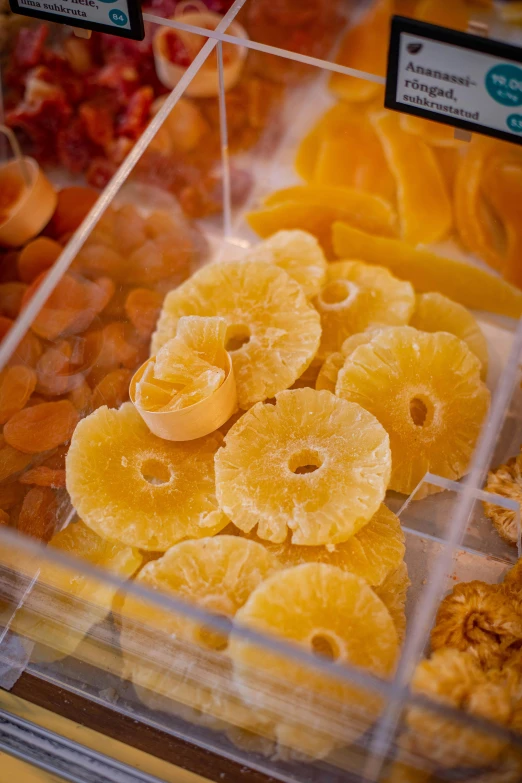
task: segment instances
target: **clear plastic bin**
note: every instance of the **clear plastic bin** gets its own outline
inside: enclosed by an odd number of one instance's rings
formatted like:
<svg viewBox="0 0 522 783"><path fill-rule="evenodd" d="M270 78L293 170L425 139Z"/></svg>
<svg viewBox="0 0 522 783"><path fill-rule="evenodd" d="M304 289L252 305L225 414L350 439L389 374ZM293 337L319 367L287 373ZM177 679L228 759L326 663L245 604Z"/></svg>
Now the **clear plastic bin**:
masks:
<svg viewBox="0 0 522 783"><path fill-rule="evenodd" d="M441 600L458 584L475 581L498 585L521 554L520 509L517 500L484 490L488 472L518 454L522 438L521 376L522 328L515 315L498 312L474 312L488 342L491 406L464 477L459 482L429 472L409 494L388 492L385 503L401 520L409 582L402 571L391 594L406 596L404 637L393 673L385 679L355 666L338 666L331 638L320 632L308 648L248 628L216 612L132 580L132 576L159 553L102 541L85 529L83 559L77 558L72 545L44 546L57 531L80 525L62 480L69 433L56 444L43 423L30 417L33 444L17 451L4 438L0 447L0 626L0 659L7 668L17 668L123 715L283 781L365 780L392 783L457 780L500 783L522 780L522 738L506 719L499 724L461 699L461 710L449 699L416 686L430 648L430 635ZM244 218L275 190L304 184L294 165L298 145L339 98L379 108L384 77L375 58L362 69L341 55L344 39L367 42L370 2L321 3L323 14L317 22L312 2L302 12L303 37L283 37L284 25L271 38L273 13L286 12L287 3L236 0L212 30L146 10L145 21L163 29L200 35L201 47L172 90L160 90L166 96L143 132L132 144L78 229L55 219L46 239L62 245L39 281L30 263L5 252L1 263L22 265L32 296L6 327L0 351L3 379L12 368L24 368L30 389L26 410L53 399L67 408L66 432L104 402L115 409L127 400L130 378L149 353L149 339L164 295L207 263L240 259L259 239ZM474 20L517 40L515 12L507 3L490 10L470 2L468 23ZM459 247L454 237L429 245L437 255L464 261L501 279L483 260ZM516 541L503 541L486 514L484 502L511 516ZM61 188L82 183L87 169L74 176L53 163L45 168L51 180ZM236 57L246 57L237 85L226 89L227 70ZM201 75L216 83L212 96L202 97L192 89ZM10 736L26 743L32 747L22 725L13 718ZM448 147L436 151L441 168L454 147L449 135ZM53 46L62 45L63 30L52 31ZM415 4L402 2L398 11L407 14ZM75 314L75 296L88 298ZM188 144L182 155L171 151L178 144ZM14 282L7 274L0 287Z"/></svg>

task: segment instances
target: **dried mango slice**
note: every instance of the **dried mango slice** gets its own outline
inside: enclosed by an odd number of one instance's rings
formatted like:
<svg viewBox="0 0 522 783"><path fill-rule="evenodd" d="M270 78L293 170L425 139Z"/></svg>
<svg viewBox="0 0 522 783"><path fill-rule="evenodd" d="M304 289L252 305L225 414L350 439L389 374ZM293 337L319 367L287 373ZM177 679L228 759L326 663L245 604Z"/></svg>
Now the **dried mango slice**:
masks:
<svg viewBox="0 0 522 783"><path fill-rule="evenodd" d="M361 122L361 111L354 111L353 107L342 103L338 103L326 112L316 124L303 138L299 145L295 161L295 168L298 174L305 180L311 183L314 179L317 159L323 139L344 133L352 124Z"/></svg>
<svg viewBox="0 0 522 783"><path fill-rule="evenodd" d="M452 209L445 183L433 152L430 148L420 137L404 134L401 129L399 116L388 112L381 112L372 116L374 125L383 145L388 164L397 181L398 199L402 238L412 244L436 242L443 239L449 233L452 223Z"/></svg>
<svg viewBox="0 0 522 783"><path fill-rule="evenodd" d="M506 251L503 274L506 279L519 287L522 287L522 160L518 163L507 163L501 166L491 165L485 173L483 181L483 192L502 222L504 230L506 243Z"/></svg>
<svg viewBox="0 0 522 783"><path fill-rule="evenodd" d="M466 143L455 139L454 131L453 127L412 115L401 114L400 119L400 124L403 131L407 133L419 136L428 144L437 148L452 149L460 148Z"/></svg>
<svg viewBox="0 0 522 783"><path fill-rule="evenodd" d="M358 24L349 29L341 43L336 61L338 64L376 75L384 76L386 71L386 57L388 45L390 20L393 9L391 0L377 0ZM338 73L333 73L329 81L329 88L343 100L357 103L369 101L377 97L382 91L382 87L379 83Z"/></svg>
<svg viewBox="0 0 522 783"><path fill-rule="evenodd" d="M452 2L437 0L421 0L415 11L415 17L416 19L456 30L466 31L468 26L469 14L469 8L466 4L465 0L452 0Z"/></svg>
<svg viewBox="0 0 522 783"><path fill-rule="evenodd" d="M373 264L385 264L398 278L409 280L418 292L436 291L472 309L483 310L519 319L522 314L522 292L505 281L477 267L427 251L412 248L408 243L398 240L372 236L344 223L336 222L333 226L333 244L336 255L342 258L357 258Z"/></svg>

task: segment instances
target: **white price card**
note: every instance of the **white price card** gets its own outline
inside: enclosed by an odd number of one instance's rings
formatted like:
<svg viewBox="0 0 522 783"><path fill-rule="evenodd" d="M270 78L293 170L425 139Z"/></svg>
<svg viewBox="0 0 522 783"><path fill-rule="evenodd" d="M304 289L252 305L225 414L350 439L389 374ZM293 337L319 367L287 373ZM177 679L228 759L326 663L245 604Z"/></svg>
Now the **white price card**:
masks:
<svg viewBox="0 0 522 783"><path fill-rule="evenodd" d="M502 42L400 17L394 17L392 21L385 100L386 108L517 143L522 143L522 49Z"/></svg>
<svg viewBox="0 0 522 783"><path fill-rule="evenodd" d="M65 24L86 29L99 31L137 40L144 40L144 29L141 8L139 0L10 0L11 9L15 13L52 22Z"/></svg>

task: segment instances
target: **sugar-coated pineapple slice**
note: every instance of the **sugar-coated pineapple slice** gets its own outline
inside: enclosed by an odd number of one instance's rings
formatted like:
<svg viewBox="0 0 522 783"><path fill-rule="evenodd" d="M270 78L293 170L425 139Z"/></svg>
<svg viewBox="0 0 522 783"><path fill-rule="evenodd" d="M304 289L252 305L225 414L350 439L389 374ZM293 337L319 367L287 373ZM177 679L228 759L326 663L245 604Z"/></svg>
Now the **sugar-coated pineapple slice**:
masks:
<svg viewBox="0 0 522 783"><path fill-rule="evenodd" d="M234 624L299 645L306 650L334 661L341 670L343 665L359 667L379 676L388 676L393 672L398 652L397 634L390 613L381 600L363 579L334 566L318 563L308 563L276 572L257 587L236 615ZM239 688L245 699L263 709L280 709L284 722L304 711L310 721L309 730L326 732L328 725L343 714L346 720L344 742L350 742L350 728L359 733L367 728L369 715L374 717L380 706L375 694L295 659L290 655L279 654L234 633L230 638L228 651L234 663ZM270 675L264 687L255 687L251 672ZM312 709L315 702L322 697L332 700L324 711ZM286 734L287 744L292 744L292 730ZM297 690L300 700L294 699Z"/></svg>
<svg viewBox="0 0 522 783"><path fill-rule="evenodd" d="M407 591L411 584L406 563L402 562L395 570L389 572L382 583L373 588L376 593L387 607L391 615L394 622L398 637L399 643L402 644L406 631L406 614L405 610Z"/></svg>
<svg viewBox="0 0 522 783"><path fill-rule="evenodd" d="M329 392L303 388L279 393L273 405L260 403L244 415L227 433L225 447L216 454L216 490L221 508L238 528L247 533L257 528L258 537L277 543L290 539L295 544L312 546L346 541L368 523L383 501L390 475L391 461L388 436L377 420L358 405L347 404Z"/></svg>
<svg viewBox="0 0 522 783"><path fill-rule="evenodd" d="M367 344L374 336L381 331L378 329L368 329L363 332L357 333L347 338L343 343L340 351L330 354L324 362L317 377L315 388L318 390L325 389L334 393L339 372L342 368L346 360L359 345Z"/></svg>
<svg viewBox="0 0 522 783"><path fill-rule="evenodd" d="M85 523L101 536L146 550L164 551L180 540L214 535L226 526L226 518L213 514L218 508L215 492L214 456L221 443L220 435L211 435L188 442L173 442L160 439L151 433L131 403L126 403L118 410L101 407L78 424L73 436L66 463L66 484L73 504Z"/></svg>
<svg viewBox="0 0 522 783"><path fill-rule="evenodd" d="M359 404L375 416L389 434L392 453L392 471L390 489L406 494L412 493L428 471L456 481L465 474L489 407L490 393L480 378L480 362L463 341L446 332L429 333L417 331L409 326L385 329L369 343L358 347L346 361L338 377L335 393L342 398ZM420 497L422 490L414 497Z"/></svg>
<svg viewBox="0 0 522 783"><path fill-rule="evenodd" d="M273 263L282 268L302 286L308 299L318 295L326 277L327 263L324 253L315 236L305 231L297 230L280 230L248 251L247 259L251 261L263 261Z"/></svg>
<svg viewBox="0 0 522 783"><path fill-rule="evenodd" d="M281 269L263 262L241 261L211 264L201 269L188 281L167 295L152 343L153 353L175 335L179 319L186 315L222 316L226 321L228 328L225 348L231 353L240 407L245 409L260 401L273 397L276 393L291 386L310 364L318 348L321 330L318 313L307 301L302 288Z"/></svg>
<svg viewBox="0 0 522 783"><path fill-rule="evenodd" d="M422 331L430 332L445 331L455 335L464 341L481 362L481 376L484 380L487 376L488 362L488 348L487 341L475 318L469 310L462 305L436 292L417 295L416 300L416 306L410 325Z"/></svg>
<svg viewBox="0 0 522 783"><path fill-rule="evenodd" d="M357 261L339 261L328 265L326 282L313 303L321 315L322 336L318 356L322 361L331 353L340 350L343 343L350 335L361 332L370 327L376 327L384 325L402 325L408 323L413 313L415 304L415 296L413 288L410 283L397 279L384 267L370 265Z"/></svg>
<svg viewBox="0 0 522 783"><path fill-rule="evenodd" d="M148 695L139 695L152 705L157 697L171 698L213 717L241 726L253 725L255 717L236 695L229 658L225 655L217 655L227 647L227 636L212 627L189 617L186 612L161 609L128 593L123 603L121 640L126 672L136 686L147 689ZM135 581L140 585L195 606L222 618L232 619L258 585L281 566L262 545L233 536L222 536L182 542L172 547L159 559L148 563L141 571ZM143 643L161 652L156 659L144 661L142 651ZM164 647L163 661L160 655Z"/></svg>
<svg viewBox="0 0 522 783"><path fill-rule="evenodd" d="M271 553L286 567L312 562L320 562L335 566L363 578L372 586L384 584L388 576L401 566L405 550L404 535L398 518L383 503L369 522L357 533L345 542L331 547L323 546L300 546L286 541L280 544L276 544L261 540L253 533L248 534L249 539L264 544ZM232 525L223 532L233 534L234 526Z"/></svg>
<svg viewBox="0 0 522 783"><path fill-rule="evenodd" d="M227 330L227 323L225 319L217 316L206 317L198 316L185 316L179 319L176 332L176 336L206 361L212 365L219 366L222 360L222 354L225 346Z"/></svg>
<svg viewBox="0 0 522 783"><path fill-rule="evenodd" d="M13 629L32 640L47 645L46 659L71 655L92 626L103 621L110 611L117 588L93 577L82 574L82 564L66 566L43 559L34 573L28 572L28 576L37 576L38 584L27 597L23 607L14 614ZM63 553L105 570L122 579L129 579L141 566L143 558L137 549L101 538L80 520L70 524L52 538L48 545L51 551ZM53 591L42 595L39 586L45 586ZM22 562L20 570L25 570Z"/></svg>

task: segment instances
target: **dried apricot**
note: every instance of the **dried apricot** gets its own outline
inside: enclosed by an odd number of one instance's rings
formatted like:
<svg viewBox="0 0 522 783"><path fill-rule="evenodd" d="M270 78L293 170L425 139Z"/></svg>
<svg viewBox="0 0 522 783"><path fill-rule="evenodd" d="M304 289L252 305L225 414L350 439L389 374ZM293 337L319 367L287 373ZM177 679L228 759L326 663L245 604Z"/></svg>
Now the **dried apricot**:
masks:
<svg viewBox="0 0 522 783"><path fill-rule="evenodd" d="M126 282L128 266L126 259L115 249L104 244L99 244L92 241L82 248L76 257L74 263L74 268L84 274L91 276L104 274L108 275L116 282Z"/></svg>
<svg viewBox="0 0 522 783"><path fill-rule="evenodd" d="M32 454L50 450L69 441L80 416L71 402L66 399L56 402L43 403L23 410L15 414L7 423L4 428L4 437L8 445L24 453Z"/></svg>
<svg viewBox="0 0 522 783"><path fill-rule="evenodd" d="M72 186L62 189L58 194L58 198L56 210L51 220L49 228L54 237L59 237L66 233L75 231L80 225L98 199L100 193L92 188L80 186Z"/></svg>
<svg viewBox="0 0 522 783"><path fill-rule="evenodd" d="M48 487L44 486L31 488L25 497L18 518L17 529L25 534L43 541L48 542L54 533L56 521L56 514L58 506L55 493Z"/></svg>
<svg viewBox="0 0 522 783"><path fill-rule="evenodd" d="M132 377L132 371L127 369L121 368L108 373L95 387L92 394L92 408L93 410L105 404L109 408L119 408L121 404L127 400L129 395L129 384Z"/></svg>
<svg viewBox="0 0 522 783"><path fill-rule="evenodd" d="M85 415L92 410L92 393L88 383L82 380L82 383L75 388L69 393L68 398L79 412Z"/></svg>
<svg viewBox="0 0 522 783"><path fill-rule="evenodd" d="M9 282L0 284L0 312L2 315L12 319L16 319L21 307L22 300L27 287L25 284L16 282Z"/></svg>
<svg viewBox="0 0 522 783"><path fill-rule="evenodd" d="M30 284L44 272L46 272L55 262L62 252L63 247L55 241L47 237L40 237L28 243L22 250L19 255L17 264L19 277L22 282Z"/></svg>
<svg viewBox="0 0 522 783"><path fill-rule="evenodd" d="M45 486L53 488L65 488L65 470L54 469L44 466L39 466L28 471L21 476L19 480L21 484L35 485L40 486Z"/></svg>
<svg viewBox="0 0 522 783"><path fill-rule="evenodd" d="M54 470L65 470L65 462L69 446L60 446L55 450L44 460L43 465L50 468Z"/></svg>
<svg viewBox="0 0 522 783"><path fill-rule="evenodd" d="M118 241L118 248L124 257L134 250L142 246L147 241L146 226L145 220L140 214L134 205L128 204L120 207L115 214L114 219L114 233Z"/></svg>
<svg viewBox="0 0 522 783"><path fill-rule="evenodd" d="M31 462L32 456L18 450L7 444L3 435L0 435L0 482L12 477L24 469Z"/></svg>
<svg viewBox="0 0 522 783"><path fill-rule="evenodd" d="M21 485L18 481L0 487L0 509L8 510L22 501L27 489Z"/></svg>
<svg viewBox="0 0 522 783"><path fill-rule="evenodd" d="M140 336L145 338L149 338L154 330L159 314L163 300L163 296L157 292L146 288L136 288L129 293L125 302L125 311L129 319Z"/></svg>
<svg viewBox="0 0 522 783"><path fill-rule="evenodd" d="M37 391L48 396L53 396L65 394L82 384L85 376L93 366L100 352L101 340L89 339L83 337L75 336L57 343L49 347L39 360L36 366L38 380Z"/></svg>
<svg viewBox="0 0 522 783"><path fill-rule="evenodd" d="M37 379L35 371L29 367L25 367L22 365L16 365L3 371L0 375L0 424L5 424L11 416L23 409L35 388Z"/></svg>
<svg viewBox="0 0 522 783"><path fill-rule="evenodd" d="M98 357L95 364L93 376L97 383L100 379L99 377L100 371L103 377L108 371L122 367L133 369L137 366L139 357L139 348L128 340L129 334L125 324L118 322L114 322L104 327L101 333L101 346Z"/></svg>
<svg viewBox="0 0 522 783"><path fill-rule="evenodd" d="M4 316L0 316L0 341L4 338L11 328L14 322L13 320Z"/></svg>
<svg viewBox="0 0 522 783"><path fill-rule="evenodd" d="M35 367L39 359L43 352L43 347L39 338L29 330L20 341L8 362L9 366L13 366L19 364L26 366Z"/></svg>

